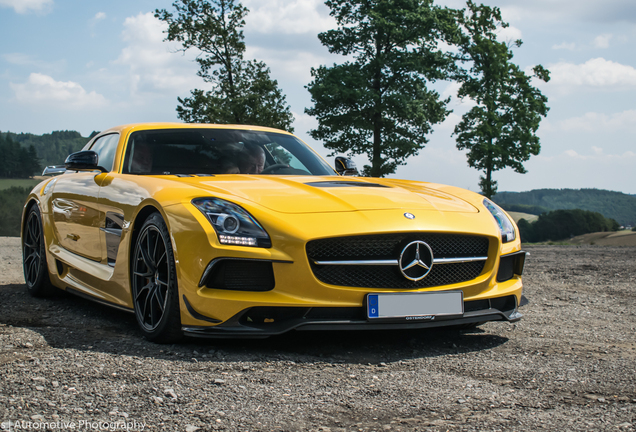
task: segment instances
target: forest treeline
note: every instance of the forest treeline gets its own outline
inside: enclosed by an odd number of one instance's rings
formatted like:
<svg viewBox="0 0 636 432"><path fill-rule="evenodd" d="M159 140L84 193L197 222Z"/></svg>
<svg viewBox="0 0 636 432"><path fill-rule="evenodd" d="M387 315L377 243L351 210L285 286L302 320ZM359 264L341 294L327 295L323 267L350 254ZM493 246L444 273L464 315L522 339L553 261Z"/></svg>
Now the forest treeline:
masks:
<svg viewBox="0 0 636 432"><path fill-rule="evenodd" d="M0 154L3 158L3 165L11 167L4 170L0 165L0 177L19 178L24 178L40 174L44 166L63 164L68 155L79 150L88 142L89 138L82 137L80 133L75 131L55 131L49 134L37 135L25 133L0 132Z"/></svg>
<svg viewBox="0 0 636 432"><path fill-rule="evenodd" d="M17 187L11 187L9 188L0 190L0 200L3 204L0 207L0 237L5 236L20 236L21 216L23 207L31 188Z"/></svg>
<svg viewBox="0 0 636 432"><path fill-rule="evenodd" d="M571 210L556 210L541 214L538 219L531 223L522 218L518 223L522 242L528 242L532 243L536 242L565 240L580 235L597 232L617 231L620 228L618 222L612 219L604 217L601 213L578 209Z"/></svg>
<svg viewBox="0 0 636 432"><path fill-rule="evenodd" d="M554 210L569 210L578 209L597 212L610 219L614 219L621 225L636 226L636 197L619 192L597 189L539 189L525 192L501 192L496 194L493 199L498 204L507 211L516 211L538 215Z"/></svg>
<svg viewBox="0 0 636 432"><path fill-rule="evenodd" d="M23 147L18 143L9 137L0 136L0 156L3 160L0 164L0 178L27 178L32 176L42 170L37 153L34 146Z"/></svg>

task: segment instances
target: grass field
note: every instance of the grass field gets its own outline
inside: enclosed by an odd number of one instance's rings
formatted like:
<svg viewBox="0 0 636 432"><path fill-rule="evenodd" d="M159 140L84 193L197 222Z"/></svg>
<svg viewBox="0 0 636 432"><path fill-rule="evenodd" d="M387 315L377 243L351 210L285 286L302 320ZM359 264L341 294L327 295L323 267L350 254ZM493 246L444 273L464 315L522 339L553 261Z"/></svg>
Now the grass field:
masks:
<svg viewBox="0 0 636 432"><path fill-rule="evenodd" d="M520 219L525 219L529 222L532 222L538 219L538 216L536 215L529 214L517 212L508 212L508 214L512 217L516 224L517 223L518 223Z"/></svg>
<svg viewBox="0 0 636 432"><path fill-rule="evenodd" d="M23 187L31 189L41 181L36 179L0 179L0 190L8 189L8 188L16 186L19 187Z"/></svg>

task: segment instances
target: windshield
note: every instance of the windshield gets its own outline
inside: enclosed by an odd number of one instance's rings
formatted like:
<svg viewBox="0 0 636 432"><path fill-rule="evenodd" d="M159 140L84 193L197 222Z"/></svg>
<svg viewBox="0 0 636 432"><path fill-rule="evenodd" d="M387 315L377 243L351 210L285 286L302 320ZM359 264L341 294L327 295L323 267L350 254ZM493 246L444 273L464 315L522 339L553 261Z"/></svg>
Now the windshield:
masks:
<svg viewBox="0 0 636 432"><path fill-rule="evenodd" d="M156 175L206 175L229 174L269 174L292 175L335 175L334 170L303 143L293 136L284 134L258 131L200 128L202 129L175 129L138 131L131 134L126 151L123 170L123 174Z"/></svg>

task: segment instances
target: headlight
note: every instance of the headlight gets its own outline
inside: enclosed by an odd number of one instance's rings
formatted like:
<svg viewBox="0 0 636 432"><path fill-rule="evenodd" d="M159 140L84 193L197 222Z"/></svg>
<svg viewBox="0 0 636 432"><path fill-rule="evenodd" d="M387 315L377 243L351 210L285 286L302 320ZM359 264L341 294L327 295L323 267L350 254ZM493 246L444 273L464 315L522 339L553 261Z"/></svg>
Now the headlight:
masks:
<svg viewBox="0 0 636 432"><path fill-rule="evenodd" d="M516 236L516 233L514 225L502 209L489 199L485 198L483 201L484 206L487 208L495 219L499 227L501 234L502 238L502 242L505 243L515 240Z"/></svg>
<svg viewBox="0 0 636 432"><path fill-rule="evenodd" d="M257 221L245 210L239 206L230 202L216 198L200 198L192 200L192 204L196 206L206 217L211 223L217 234L221 244L246 246L261 247L267 248L271 247L271 241L267 233Z"/></svg>

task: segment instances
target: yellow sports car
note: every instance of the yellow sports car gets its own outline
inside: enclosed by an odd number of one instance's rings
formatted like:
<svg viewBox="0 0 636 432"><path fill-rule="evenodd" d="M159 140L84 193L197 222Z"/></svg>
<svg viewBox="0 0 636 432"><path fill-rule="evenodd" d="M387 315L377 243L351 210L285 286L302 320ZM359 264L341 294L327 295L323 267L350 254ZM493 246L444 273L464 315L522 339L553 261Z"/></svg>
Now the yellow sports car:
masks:
<svg viewBox="0 0 636 432"><path fill-rule="evenodd" d="M35 186L24 207L22 226L23 264L27 290L33 295L46 295L58 288L135 314L144 337L157 342L172 342L185 335L200 337L265 337L291 330L340 329L408 329L452 325L476 325L486 321L519 321L524 259L517 228L505 212L488 199L466 190L437 184L389 179L356 177L355 165L347 158L337 157L335 169L292 134L265 127L163 123L127 125L110 129L95 136L82 151L69 155L64 166L47 167L45 174L59 174Z"/></svg>

